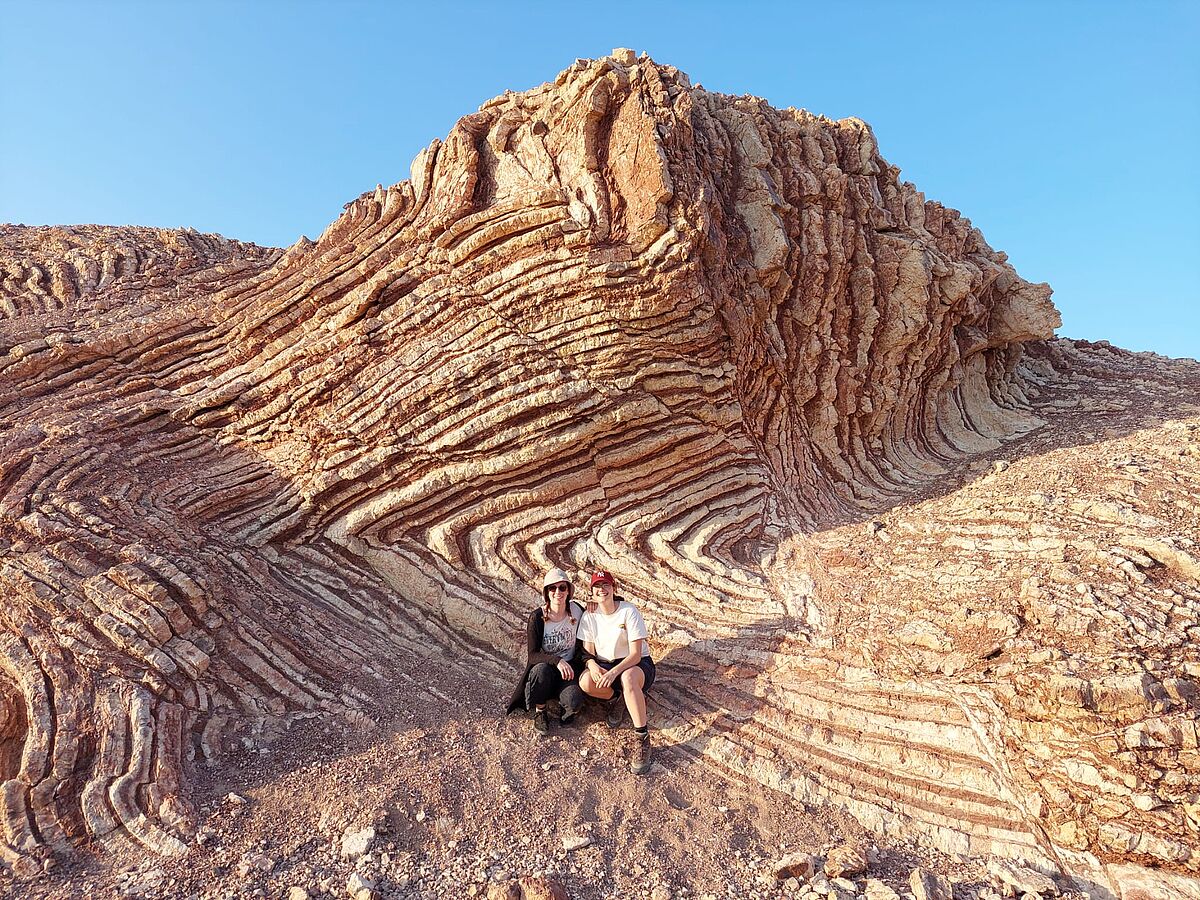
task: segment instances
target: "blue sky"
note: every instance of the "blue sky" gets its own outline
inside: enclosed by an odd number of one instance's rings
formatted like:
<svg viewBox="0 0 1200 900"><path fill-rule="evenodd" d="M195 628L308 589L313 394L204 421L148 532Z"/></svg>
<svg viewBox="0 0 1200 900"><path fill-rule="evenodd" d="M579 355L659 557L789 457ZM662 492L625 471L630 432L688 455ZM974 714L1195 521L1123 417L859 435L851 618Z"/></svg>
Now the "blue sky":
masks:
<svg viewBox="0 0 1200 900"><path fill-rule="evenodd" d="M629 46L682 69L708 89L756 96L834 117L858 116L872 124L884 156L930 197L963 211L1028 279L1051 282L1064 322L1061 334L1178 356L1200 357L1200 153L1200 2L953 2L572 4L297 2L0 2L0 221L40 224L99 223L190 227L280 247L304 234L315 237L358 193L403 179L416 152L485 100L507 89L521 90L551 79L574 60Z"/></svg>

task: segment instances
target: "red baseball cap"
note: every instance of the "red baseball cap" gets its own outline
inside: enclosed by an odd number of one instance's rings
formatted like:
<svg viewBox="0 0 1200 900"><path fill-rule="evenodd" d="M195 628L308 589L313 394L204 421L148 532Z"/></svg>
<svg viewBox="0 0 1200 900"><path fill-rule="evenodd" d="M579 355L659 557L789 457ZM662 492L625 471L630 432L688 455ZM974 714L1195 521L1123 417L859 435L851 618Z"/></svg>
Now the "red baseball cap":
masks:
<svg viewBox="0 0 1200 900"><path fill-rule="evenodd" d="M610 572L599 570L592 574L591 579L591 586L594 587L598 584L605 583L610 584L615 590L615 581Z"/></svg>

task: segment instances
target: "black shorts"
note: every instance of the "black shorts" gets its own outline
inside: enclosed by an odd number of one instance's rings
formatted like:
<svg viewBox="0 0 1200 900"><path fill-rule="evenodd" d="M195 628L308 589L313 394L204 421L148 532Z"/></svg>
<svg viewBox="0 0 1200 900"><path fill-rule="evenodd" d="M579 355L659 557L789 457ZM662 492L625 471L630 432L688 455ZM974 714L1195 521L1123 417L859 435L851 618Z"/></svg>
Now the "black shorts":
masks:
<svg viewBox="0 0 1200 900"><path fill-rule="evenodd" d="M649 690L655 680L656 674L656 669L655 664L651 658L647 656L643 656L637 666L643 671L644 677L643 691ZM595 662L605 671L609 671L620 663L620 660L609 662L597 658ZM621 686L619 679L612 686L615 691L620 692Z"/></svg>

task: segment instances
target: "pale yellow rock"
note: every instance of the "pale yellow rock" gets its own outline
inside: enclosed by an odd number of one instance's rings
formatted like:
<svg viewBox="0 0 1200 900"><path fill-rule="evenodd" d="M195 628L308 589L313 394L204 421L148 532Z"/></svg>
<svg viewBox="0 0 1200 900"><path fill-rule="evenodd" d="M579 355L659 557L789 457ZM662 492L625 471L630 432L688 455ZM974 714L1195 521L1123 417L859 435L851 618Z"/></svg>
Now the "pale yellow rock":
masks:
<svg viewBox="0 0 1200 900"><path fill-rule="evenodd" d="M953 900L953 892L951 884L942 876L918 867L912 871L909 878L910 888L915 900Z"/></svg>

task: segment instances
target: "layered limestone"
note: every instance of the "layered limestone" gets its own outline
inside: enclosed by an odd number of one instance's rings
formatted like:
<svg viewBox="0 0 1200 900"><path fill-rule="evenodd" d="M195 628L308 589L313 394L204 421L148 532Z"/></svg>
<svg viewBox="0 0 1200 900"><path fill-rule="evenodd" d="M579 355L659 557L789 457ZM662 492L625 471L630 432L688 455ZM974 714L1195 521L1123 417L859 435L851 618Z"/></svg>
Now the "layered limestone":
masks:
<svg viewBox="0 0 1200 900"><path fill-rule="evenodd" d="M2 229L0 254L0 857L19 872L86 839L117 849L182 853L195 823L187 786L197 766L268 742L296 719L322 716L369 728L375 685L400 679L437 698L427 672L455 666L502 686L541 570L607 568L645 612L662 674L651 709L667 735L723 772L813 801L842 803L872 827L917 836L949 851L1016 858L1116 897L1150 882L1187 892L1198 869L1197 630L1200 626L1196 366L1052 339L1059 320L1046 285L1027 283L960 213L928 200L882 158L869 126L700 90L677 70L625 52L576 64L539 89L495 98L417 156L410 179L355 199L319 239L277 251L190 233L124 228Z"/></svg>

